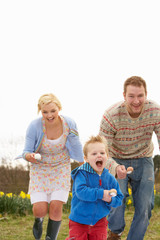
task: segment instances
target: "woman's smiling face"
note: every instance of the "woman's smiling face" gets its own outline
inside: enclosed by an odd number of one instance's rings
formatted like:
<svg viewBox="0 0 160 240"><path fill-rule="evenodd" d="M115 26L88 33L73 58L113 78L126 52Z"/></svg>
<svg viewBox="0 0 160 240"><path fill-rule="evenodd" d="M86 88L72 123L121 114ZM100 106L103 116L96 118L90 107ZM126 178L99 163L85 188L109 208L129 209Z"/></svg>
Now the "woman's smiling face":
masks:
<svg viewBox="0 0 160 240"><path fill-rule="evenodd" d="M43 104L41 107L41 109L42 115L44 119L47 124L51 124L55 122L58 119L59 109L57 105L54 103L52 102L48 104Z"/></svg>

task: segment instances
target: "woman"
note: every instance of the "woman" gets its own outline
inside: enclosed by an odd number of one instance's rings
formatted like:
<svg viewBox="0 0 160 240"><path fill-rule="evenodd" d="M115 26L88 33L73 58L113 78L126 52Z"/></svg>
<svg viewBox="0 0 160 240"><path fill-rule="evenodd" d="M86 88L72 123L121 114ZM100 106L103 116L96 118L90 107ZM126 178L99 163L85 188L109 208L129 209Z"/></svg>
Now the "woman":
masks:
<svg viewBox="0 0 160 240"><path fill-rule="evenodd" d="M54 94L46 94L41 96L38 102L38 111L42 113L43 116L31 122L27 130L24 150L23 153L23 158L30 162L31 162L30 173L29 192L33 206L33 213L35 217L35 221L33 227L33 234L36 239L40 239L42 234L42 225L44 216L48 213L48 207L49 209L49 217L46 236L46 240L52 239L56 239L57 237L61 222L63 204L67 202L68 196L70 189L70 177L71 169L70 158L71 158L83 163L83 153L82 146L79 140L76 124L72 119L59 115L59 112L62 108L61 103ZM38 153L42 156L40 160L36 160L36 153Z"/></svg>

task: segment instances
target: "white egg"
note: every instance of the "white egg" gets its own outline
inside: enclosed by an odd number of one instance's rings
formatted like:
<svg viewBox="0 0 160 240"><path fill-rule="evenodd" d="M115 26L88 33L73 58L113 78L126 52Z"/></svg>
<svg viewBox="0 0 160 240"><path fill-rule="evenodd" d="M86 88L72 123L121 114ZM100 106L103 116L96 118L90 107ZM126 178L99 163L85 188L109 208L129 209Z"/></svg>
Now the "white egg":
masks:
<svg viewBox="0 0 160 240"><path fill-rule="evenodd" d="M110 192L109 195L113 197L115 197L117 194L114 192Z"/></svg>
<svg viewBox="0 0 160 240"><path fill-rule="evenodd" d="M41 160L41 156L38 152L36 155L35 153L35 159L37 160Z"/></svg>

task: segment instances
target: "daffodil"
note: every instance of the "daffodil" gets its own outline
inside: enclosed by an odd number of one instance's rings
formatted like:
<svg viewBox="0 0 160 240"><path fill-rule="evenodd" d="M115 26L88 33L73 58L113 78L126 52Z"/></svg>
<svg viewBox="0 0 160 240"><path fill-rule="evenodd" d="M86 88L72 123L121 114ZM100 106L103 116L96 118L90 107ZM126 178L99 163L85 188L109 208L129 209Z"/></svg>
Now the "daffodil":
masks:
<svg viewBox="0 0 160 240"><path fill-rule="evenodd" d="M30 199L30 194L26 194L26 198Z"/></svg>
<svg viewBox="0 0 160 240"><path fill-rule="evenodd" d="M0 196L1 198L4 194L4 192L0 192Z"/></svg>
<svg viewBox="0 0 160 240"><path fill-rule="evenodd" d="M127 203L127 205L131 205L132 203L131 199L129 199Z"/></svg>
<svg viewBox="0 0 160 240"><path fill-rule="evenodd" d="M132 193L132 192L131 188L128 188L128 192L130 196Z"/></svg>
<svg viewBox="0 0 160 240"><path fill-rule="evenodd" d="M69 196L73 197L72 196L72 192L70 192Z"/></svg>
<svg viewBox="0 0 160 240"><path fill-rule="evenodd" d="M7 197L12 198L13 194L11 193L6 194Z"/></svg>
<svg viewBox="0 0 160 240"><path fill-rule="evenodd" d="M19 195L20 197L24 199L25 197L26 199L26 195L22 190Z"/></svg>

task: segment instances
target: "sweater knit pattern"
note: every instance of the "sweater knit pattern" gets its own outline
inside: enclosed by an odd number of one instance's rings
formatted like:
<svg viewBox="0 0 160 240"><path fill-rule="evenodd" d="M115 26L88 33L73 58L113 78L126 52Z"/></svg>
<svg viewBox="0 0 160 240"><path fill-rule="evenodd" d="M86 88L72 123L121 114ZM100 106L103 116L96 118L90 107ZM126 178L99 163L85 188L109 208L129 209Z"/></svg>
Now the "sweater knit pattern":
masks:
<svg viewBox="0 0 160 240"><path fill-rule="evenodd" d="M125 102L121 102L112 106L112 107L106 110L103 116L100 127L100 134L105 136L108 142L109 147L109 151L110 157L113 157L121 159L130 159L147 157L151 157L153 153L152 133L155 132L160 147L160 106L152 101L147 100L144 105L144 107L139 117L137 118L131 118L126 109Z"/></svg>

